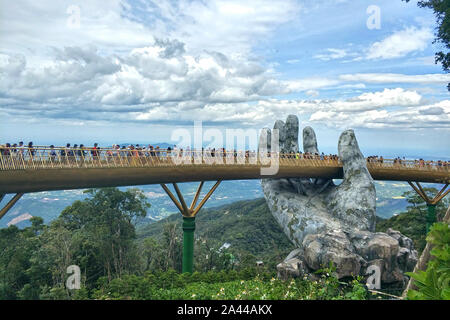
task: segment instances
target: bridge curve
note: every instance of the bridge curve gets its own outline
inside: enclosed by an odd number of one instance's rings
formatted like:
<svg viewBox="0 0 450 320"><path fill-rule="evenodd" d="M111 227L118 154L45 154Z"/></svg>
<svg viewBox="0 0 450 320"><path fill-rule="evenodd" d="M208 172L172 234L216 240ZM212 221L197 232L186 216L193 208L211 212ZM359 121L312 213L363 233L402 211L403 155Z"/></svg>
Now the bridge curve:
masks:
<svg viewBox="0 0 450 320"><path fill-rule="evenodd" d="M236 154L224 154L214 157L204 158L192 151L183 159L185 163L166 150L151 153L127 150L107 149L96 150L88 149L79 154L66 152L61 156L60 150L46 147L41 147L28 154L0 154L0 194L11 193L23 193L56 190L83 189L97 187L113 187L182 182L276 178L315 178L338 179L343 177L342 163L336 158L321 158L313 155L289 154L276 154L264 160L276 159L278 170L274 175L265 175L262 170L270 165L248 153ZM447 163L439 165L435 162L420 162L412 160L397 161L386 159L381 162L368 159L367 166L373 180L410 181L450 184L450 169Z"/></svg>

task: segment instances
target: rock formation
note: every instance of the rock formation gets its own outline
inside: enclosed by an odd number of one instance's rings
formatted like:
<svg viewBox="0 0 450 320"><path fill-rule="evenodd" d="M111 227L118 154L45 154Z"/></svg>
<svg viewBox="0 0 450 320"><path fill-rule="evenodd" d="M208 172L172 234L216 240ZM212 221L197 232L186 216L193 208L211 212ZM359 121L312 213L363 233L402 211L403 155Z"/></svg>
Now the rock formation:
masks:
<svg viewBox="0 0 450 320"><path fill-rule="evenodd" d="M334 264L339 278L366 274L367 268L372 265L380 267L382 284L405 281L403 273L412 270L417 260L417 254L410 239L391 229L386 233L375 232L376 194L374 183L367 168L365 159L360 150L353 130L346 130L341 134L338 144L339 157L343 164L344 177L341 184L336 186L332 180L295 178L283 179L262 179L262 186L265 197L270 210L290 240L298 247L278 266L279 276L302 276L328 265L331 260ZM279 146L281 152L294 153L299 152L298 136L299 130L298 118L290 114L285 122L278 120L273 127L279 131ZM319 154L315 132L310 126L303 129L303 152ZM267 139L261 139L261 143L266 143ZM269 135L271 129L265 129Z"/></svg>

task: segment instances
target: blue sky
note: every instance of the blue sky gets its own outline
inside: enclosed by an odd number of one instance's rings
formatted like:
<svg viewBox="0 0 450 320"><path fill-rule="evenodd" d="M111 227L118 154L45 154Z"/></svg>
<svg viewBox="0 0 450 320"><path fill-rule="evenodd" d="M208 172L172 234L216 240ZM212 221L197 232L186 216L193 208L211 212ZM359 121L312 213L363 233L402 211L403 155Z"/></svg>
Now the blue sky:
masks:
<svg viewBox="0 0 450 320"><path fill-rule="evenodd" d="M364 152L416 153L450 157L450 97L446 87L450 79L434 61L434 53L441 48L433 43L435 20L430 10L417 7L415 0L408 3L399 0L355 1L345 0L219 1L107 1L71 1L0 1L0 143L32 140L37 144L94 143L108 144L126 142L142 143L163 141L170 142L171 133L177 128L193 126L193 120L202 120L204 126L218 129L271 127L276 119L284 119L290 114L298 115L301 127L308 125L315 128L321 150L335 153L340 132L348 128L354 129Z"/></svg>

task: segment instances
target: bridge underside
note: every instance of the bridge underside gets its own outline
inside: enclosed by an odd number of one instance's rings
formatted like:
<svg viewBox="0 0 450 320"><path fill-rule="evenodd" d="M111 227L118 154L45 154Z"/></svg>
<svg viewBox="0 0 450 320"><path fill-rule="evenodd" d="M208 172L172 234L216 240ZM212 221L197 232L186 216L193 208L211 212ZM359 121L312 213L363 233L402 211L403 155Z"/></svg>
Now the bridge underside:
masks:
<svg viewBox="0 0 450 320"><path fill-rule="evenodd" d="M216 165L212 166L204 165L181 165L177 166L162 167L88 168L32 169L0 171L0 194L13 193L22 193L57 190L82 189L100 187L134 186L142 185L168 183L229 180L238 180L272 178L312 178L341 179L343 175L342 167L292 166L280 166L277 175L261 175L261 166L251 165ZM410 181L416 181L434 183L450 183L449 175L443 177L442 172L425 171L419 169L397 170L385 168L368 168L373 180Z"/></svg>

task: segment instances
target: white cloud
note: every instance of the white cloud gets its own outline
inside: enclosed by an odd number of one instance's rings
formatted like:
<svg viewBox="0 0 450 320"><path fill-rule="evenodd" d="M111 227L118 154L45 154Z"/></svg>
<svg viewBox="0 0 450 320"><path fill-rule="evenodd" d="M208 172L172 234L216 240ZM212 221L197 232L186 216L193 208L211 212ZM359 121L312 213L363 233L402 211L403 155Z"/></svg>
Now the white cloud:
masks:
<svg viewBox="0 0 450 320"><path fill-rule="evenodd" d="M447 84L450 80L450 74L431 74L409 75L404 74L384 73L357 73L355 74L344 74L339 76L339 80L346 81L372 83L406 83L429 84Z"/></svg>
<svg viewBox="0 0 450 320"><path fill-rule="evenodd" d="M327 48L329 49L325 50L328 52L323 54L318 54L314 56L314 58L319 59L323 61L328 61L332 60L341 59L347 56L348 54L346 50L344 49Z"/></svg>
<svg viewBox="0 0 450 320"><path fill-rule="evenodd" d="M125 55L101 56L95 47L80 48L72 46L56 52L58 58L53 63L40 68L28 66L24 57L1 56L1 77L8 80L0 83L1 104L3 112L18 117L69 119L76 121L137 121L158 122L170 120L174 123L198 120L217 122L232 122L250 125L267 123L288 113L309 114L311 122L332 118L343 123L353 115L368 112L373 121L381 118L386 112L385 107L409 107L422 105L422 96L415 91L398 88L374 92L368 92L343 100L286 100L268 99L271 95L302 91L315 98L319 93L316 89L334 87L352 87L364 89L363 83L343 84L342 80L322 78L309 78L294 80L276 80L272 74L253 61L233 59L216 52L205 52L196 56L189 55L183 49L183 43L157 40L153 46L135 49ZM421 116L434 114L440 109L423 109ZM353 124L364 125L353 120Z"/></svg>
<svg viewBox="0 0 450 320"><path fill-rule="evenodd" d="M341 129L350 127L355 128L366 128L381 129L385 128L404 129L418 129L423 128L445 130L450 130L450 100L445 100L438 103L418 106L408 106L404 108L398 108L391 110L386 109L363 111L355 113L351 112L334 110L324 111L317 111L310 116L309 121L323 123L330 127Z"/></svg>
<svg viewBox="0 0 450 320"><path fill-rule="evenodd" d="M107 6L103 0L82 1L64 0L57 1L43 0L38 2L31 0L17 0L1 5L0 11L2 52L11 54L19 52L26 55L29 63L38 64L49 55L50 48L62 48L66 46L79 46L94 45L103 53L124 53L134 48L143 47L153 43L155 38L166 39L176 39L187 44L186 50L196 53L205 50L224 52L228 54L243 55L249 54L252 46L261 41L265 41L279 26L295 19L301 10L300 4L293 0L280 0L275 3L269 0L253 0L244 2L236 0L219 0L203 1L199 0L161 1L143 1L109 0ZM80 11L80 28L70 28L71 14L67 10L75 5Z"/></svg>
<svg viewBox="0 0 450 320"><path fill-rule="evenodd" d="M346 84L340 85L336 88L341 89L365 89L366 87L367 86L363 83L357 83L355 84Z"/></svg>
<svg viewBox="0 0 450 320"><path fill-rule="evenodd" d="M282 82L285 84L288 90L286 93L293 92L312 90L339 85L340 81L336 79L321 77L310 77L312 78L295 79Z"/></svg>
<svg viewBox="0 0 450 320"><path fill-rule="evenodd" d="M319 91L315 90L308 90L304 93L307 95L312 97L316 97L319 96Z"/></svg>
<svg viewBox="0 0 450 320"><path fill-rule="evenodd" d="M187 44L189 50L201 50L205 49L223 52L228 54L232 52L241 54L249 52L252 46L262 39L267 39L277 27L296 18L301 10L300 4L293 0L282 0L275 2L268 0L253 0L249 1L231 0L193 1L188 0L172 1L150 1L140 8L140 12L136 15L132 10L136 3L130 3L129 16L150 26L157 37L166 37L179 39ZM152 16L152 22L143 17Z"/></svg>
<svg viewBox="0 0 450 320"><path fill-rule="evenodd" d="M2 51L8 53L15 52L25 54L29 63L39 63L47 57L52 48L62 48L66 46L84 46L94 44L105 52L110 52L144 45L153 42L153 36L150 30L139 23L125 19L122 14L122 1L118 0L108 1L108 5L98 0L80 2L69 0L52 1L48 0L37 1L27 0L18 0L2 4L0 9ZM80 7L80 28L71 28L69 23L71 18L68 8L74 5Z"/></svg>
<svg viewBox="0 0 450 320"><path fill-rule="evenodd" d="M295 0L272 1L266 0L241 1L235 0L190 1L192 0L127 2L120 0L82 2L80 28L68 28L67 23L67 8L75 3L71 0L53 1L30 1L20 0L11 2L0 11L2 48L0 54L0 115L5 119L32 121L47 119L73 124L88 124L92 121L101 122L131 122L180 123L201 120L212 122L229 122L259 126L291 113L305 115L311 122L328 121L330 126L347 125L368 126L381 127L390 121L395 108L399 120L409 115L426 123L447 115L446 106L434 105L422 106L424 100L418 91L392 87L376 92L358 93L347 99L317 99L319 93L328 94L327 90L346 89L370 90L369 83L382 84L445 84L450 82L450 74L409 75L385 73L361 73L327 76L287 78L273 70L278 61L266 61L251 50L258 44L266 44L278 28L296 19L302 8ZM383 59L421 50L429 36L426 29L408 28L372 45L366 56L371 59ZM355 53L347 47L343 49L330 48L314 57L324 61L355 57ZM273 96L284 95L303 92L312 100L273 99ZM286 61L293 70L305 55L287 55L300 58ZM405 37L396 49L399 38ZM390 51L382 55L384 48Z"/></svg>
<svg viewBox="0 0 450 320"><path fill-rule="evenodd" d="M403 57L410 53L417 51L422 51L426 49L428 45L430 45L433 38L433 34L431 28L423 27L419 29L415 27L408 27L403 30L396 32L382 40L378 42L373 43L368 50L366 57L368 59L389 59Z"/></svg>
<svg viewBox="0 0 450 320"><path fill-rule="evenodd" d="M372 92L364 93L354 98L348 99L342 102L335 103L335 110L352 111L356 111L376 109L388 106L404 106L419 105L422 99L421 95L414 91L408 91L401 88L397 88L393 89L385 89L380 92Z"/></svg>
<svg viewBox="0 0 450 320"><path fill-rule="evenodd" d="M85 47L68 47L56 51L57 59L40 67L28 65L24 56L0 55L0 76L5 80L0 83L0 94L4 102L3 109L13 109L22 104L22 113L31 112L35 115L54 117L81 118L87 119L94 117L93 112L98 113L95 117L112 119L111 113L125 113L152 109L161 105L168 107L172 105L185 106L189 108L217 103L234 103L259 100L272 95L292 92L290 82L274 80L274 75L255 61L238 57L232 58L217 52L206 52L196 55L187 54L183 49L183 44L178 41L161 41L157 39L154 45L135 49L124 55L101 55L99 50L93 46ZM80 112L84 109L90 112ZM301 87L307 88L306 84Z"/></svg>

